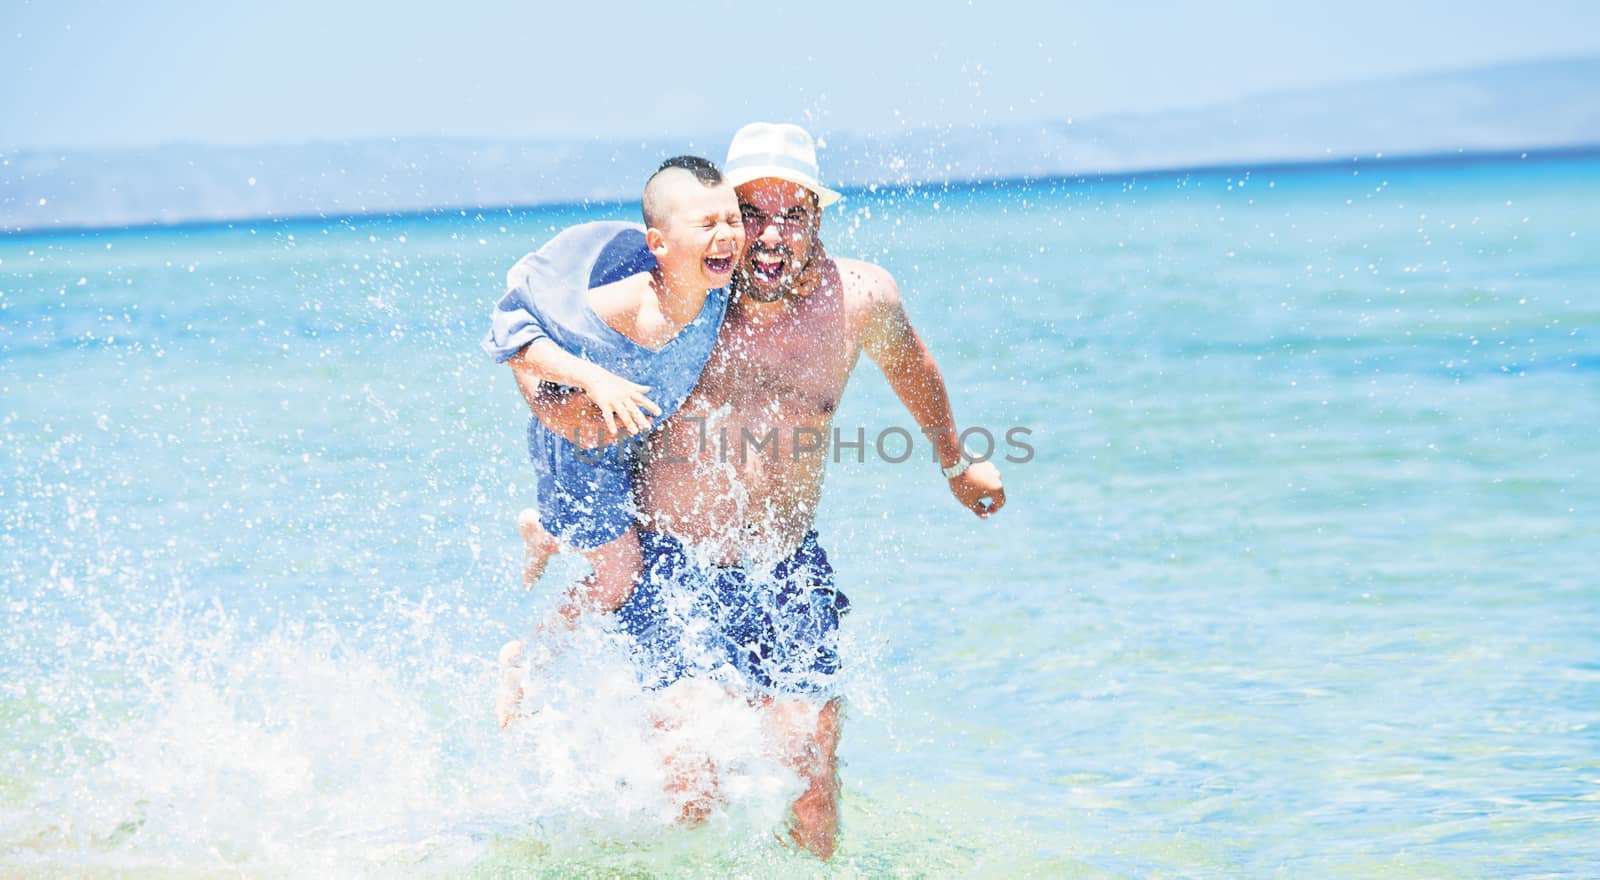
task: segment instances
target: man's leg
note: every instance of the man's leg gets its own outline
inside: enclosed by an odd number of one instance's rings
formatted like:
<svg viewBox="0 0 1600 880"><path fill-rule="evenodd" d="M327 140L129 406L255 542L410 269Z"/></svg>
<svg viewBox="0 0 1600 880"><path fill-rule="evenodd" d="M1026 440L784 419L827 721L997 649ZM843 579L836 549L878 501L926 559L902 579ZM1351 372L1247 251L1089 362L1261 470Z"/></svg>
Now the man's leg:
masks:
<svg viewBox="0 0 1600 880"><path fill-rule="evenodd" d="M604 613L615 612L630 598L642 573L644 563L639 535L636 528L630 526L620 536L604 545L583 552L594 571L578 585L570 601L582 610L593 610ZM570 614L564 609L564 617Z"/></svg>
<svg viewBox="0 0 1600 880"><path fill-rule="evenodd" d="M658 744L665 751L664 764L668 776L665 789L678 809L678 822L691 828L704 823L723 800L718 778L718 768L700 737L704 732L704 724L700 717L714 703L721 701L746 707L744 700L717 684L702 679L686 678L663 690L654 700L651 708Z"/></svg>
<svg viewBox="0 0 1600 880"><path fill-rule="evenodd" d="M777 756L800 775L808 787L793 805L790 837L796 844L824 860L830 859L835 850L838 832L840 785L838 777L837 752L841 719L840 701L835 699L821 705L809 700L767 700L765 705L768 733Z"/></svg>

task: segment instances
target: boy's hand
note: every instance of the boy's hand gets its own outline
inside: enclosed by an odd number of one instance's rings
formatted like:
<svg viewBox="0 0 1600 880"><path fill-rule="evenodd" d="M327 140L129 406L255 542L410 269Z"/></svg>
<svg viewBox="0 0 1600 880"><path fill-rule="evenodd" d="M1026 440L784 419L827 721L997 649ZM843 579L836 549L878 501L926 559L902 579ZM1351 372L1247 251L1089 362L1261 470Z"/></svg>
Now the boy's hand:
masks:
<svg viewBox="0 0 1600 880"><path fill-rule="evenodd" d="M651 418L645 415L645 410L658 417L662 411L645 394L651 387L637 384L596 366L594 376L586 382L583 389L600 411L608 432L612 436L617 436L619 424L627 434L641 434L651 427Z"/></svg>

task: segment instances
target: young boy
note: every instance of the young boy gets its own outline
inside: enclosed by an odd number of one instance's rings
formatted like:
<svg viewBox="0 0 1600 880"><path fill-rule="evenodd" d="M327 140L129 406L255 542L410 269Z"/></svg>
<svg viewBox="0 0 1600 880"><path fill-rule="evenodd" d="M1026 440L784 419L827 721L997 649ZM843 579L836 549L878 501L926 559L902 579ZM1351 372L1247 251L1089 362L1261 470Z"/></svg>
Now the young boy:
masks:
<svg viewBox="0 0 1600 880"><path fill-rule="evenodd" d="M728 301L727 286L745 245L737 198L713 164L696 156L669 158L645 185L642 200L645 228L618 222L589 223L570 228L516 264L508 274L508 290L495 309L492 328L482 345L501 362L509 362L530 405L553 384L584 390L600 410L613 439L645 433L676 410L694 386L716 341ZM585 609L613 611L629 598L641 567L640 541L633 526L632 443L618 442L590 451L600 438L561 437L533 417L528 428L529 451L538 471L537 504L518 517L527 552L523 586L532 587L551 555L564 547L584 552L594 573L575 588L560 612L571 623ZM502 706L501 725L510 719Z"/></svg>

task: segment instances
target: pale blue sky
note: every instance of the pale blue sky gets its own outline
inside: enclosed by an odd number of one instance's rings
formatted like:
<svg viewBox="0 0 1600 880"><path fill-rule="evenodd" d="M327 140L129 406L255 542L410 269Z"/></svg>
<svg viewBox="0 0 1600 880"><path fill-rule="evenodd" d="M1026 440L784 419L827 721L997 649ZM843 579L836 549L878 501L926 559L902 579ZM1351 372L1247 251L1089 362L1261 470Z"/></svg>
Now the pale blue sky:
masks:
<svg viewBox="0 0 1600 880"><path fill-rule="evenodd" d="M798 120L818 130L881 131L909 126L1026 121L1202 105L1265 91L1508 61L1600 53L1600 3L1531 0L1517 2L1135 3L1122 4L871 2L642 4L505 2L418 4L290 0L254 4L0 0L0 147L103 147L179 142L237 144L420 135L476 137L672 136L730 130L751 119Z"/></svg>

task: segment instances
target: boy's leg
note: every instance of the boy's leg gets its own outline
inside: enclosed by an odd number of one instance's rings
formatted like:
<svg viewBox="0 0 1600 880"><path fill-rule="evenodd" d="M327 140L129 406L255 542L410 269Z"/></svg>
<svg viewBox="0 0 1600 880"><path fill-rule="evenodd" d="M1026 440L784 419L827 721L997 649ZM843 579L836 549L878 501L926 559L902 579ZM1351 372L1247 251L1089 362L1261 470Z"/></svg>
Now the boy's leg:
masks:
<svg viewBox="0 0 1600 880"><path fill-rule="evenodd" d="M522 682L523 667L525 660L525 647L521 641L513 640L505 644L499 651L499 680L496 696L496 709L498 725L502 728L506 728L519 709L523 695Z"/></svg>
<svg viewBox="0 0 1600 880"><path fill-rule="evenodd" d="M608 544L583 552L594 568L594 573L577 584L557 611L568 628L575 627L580 615L587 609L609 614L621 607L631 595L642 569L643 559L637 530L632 527ZM520 641L512 641L503 646L499 655L500 676L496 697L497 718L502 728L507 727L520 708L523 695L522 683L526 661L526 646ZM536 512L529 508L518 518L526 538L530 526L541 534L549 536L538 522ZM533 636L536 651L542 650L551 636L544 623L535 628Z"/></svg>
<svg viewBox="0 0 1600 880"><path fill-rule="evenodd" d="M525 564L523 576L523 588L531 590L542 575L550 558L560 550L560 543L540 523L537 510L531 507L523 510L519 515L517 520L525 551Z"/></svg>

